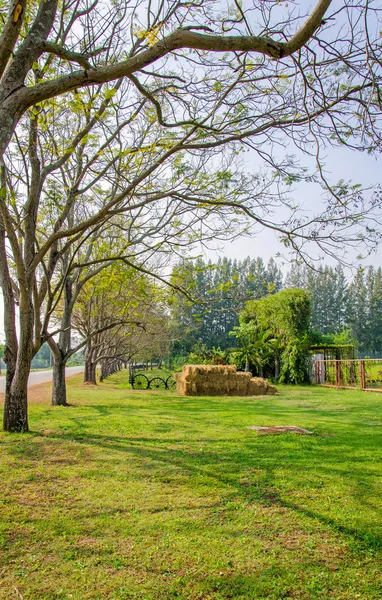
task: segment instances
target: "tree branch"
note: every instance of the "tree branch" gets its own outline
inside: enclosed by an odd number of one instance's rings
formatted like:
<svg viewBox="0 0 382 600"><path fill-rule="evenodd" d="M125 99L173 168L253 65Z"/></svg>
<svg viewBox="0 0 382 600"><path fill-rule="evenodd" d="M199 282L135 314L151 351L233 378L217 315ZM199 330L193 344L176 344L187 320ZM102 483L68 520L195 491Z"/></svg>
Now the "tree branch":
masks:
<svg viewBox="0 0 382 600"><path fill-rule="evenodd" d="M34 104L69 91L77 87L81 87L108 82L131 74L151 64L175 50L186 48L198 50L217 52L256 52L275 59L279 59L289 55L303 47L321 24L322 19L332 0L320 0L313 12L298 32L287 42L279 42L264 36L225 36L200 34L189 30L179 29L137 55L119 63L97 68L74 72L33 87L24 88L17 91L17 98L20 103L20 109L24 110Z"/></svg>
<svg viewBox="0 0 382 600"><path fill-rule="evenodd" d="M17 41L22 24L26 5L26 0L15 0L10 3L8 15L7 19L0 37L0 79L3 74Z"/></svg>
<svg viewBox="0 0 382 600"><path fill-rule="evenodd" d="M87 55L75 52L64 48L58 44L54 42L50 41L45 41L43 45L43 51L54 54L62 59L67 60L71 62L75 62L79 64L86 69L90 69L91 65L89 62Z"/></svg>

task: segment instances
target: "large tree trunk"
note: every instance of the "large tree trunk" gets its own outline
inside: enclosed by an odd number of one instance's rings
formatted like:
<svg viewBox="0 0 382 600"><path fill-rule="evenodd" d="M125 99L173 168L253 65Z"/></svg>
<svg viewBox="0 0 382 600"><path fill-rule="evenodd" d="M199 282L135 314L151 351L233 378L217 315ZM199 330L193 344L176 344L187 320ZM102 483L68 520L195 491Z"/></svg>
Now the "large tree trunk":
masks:
<svg viewBox="0 0 382 600"><path fill-rule="evenodd" d="M96 369L97 363L93 362L92 361L91 359L87 359L85 363L84 378L84 383L94 384L95 385L97 384L96 379Z"/></svg>
<svg viewBox="0 0 382 600"><path fill-rule="evenodd" d="M6 391L4 407L4 430L10 432L24 432L28 431L28 416L27 393L27 388L31 359L28 360L27 356L23 357L20 356L20 361L18 360L18 364L16 371L9 389ZM24 367L20 369L19 365L22 361ZM19 355L23 354L19 349Z"/></svg>
<svg viewBox="0 0 382 600"><path fill-rule="evenodd" d="M4 429L8 431L8 422L15 419L9 419L6 413L9 409L9 396L13 379L16 369L16 364L18 348L18 342L16 332L16 323L15 300L14 293L12 287L11 279L7 263L7 256L5 240L5 229L0 225L0 284L2 289L4 308L4 325L5 337L4 362L7 364L6 377L4 415Z"/></svg>
<svg viewBox="0 0 382 600"><path fill-rule="evenodd" d="M22 302L20 306L20 341L17 354L16 366L12 377L7 370L6 388L4 408L4 430L10 432L24 432L28 431L28 412L27 395L28 379L30 371L33 354L33 340L32 336L33 318L32 308L27 299Z"/></svg>
<svg viewBox="0 0 382 600"><path fill-rule="evenodd" d="M66 362L61 355L58 357L54 356L53 375L52 398L52 405L57 406L67 406L66 383L65 375L66 367Z"/></svg>
<svg viewBox="0 0 382 600"><path fill-rule="evenodd" d="M61 330L58 337L58 342L51 338L47 341L54 359L53 368L52 405L57 406L67 406L66 378L65 380L66 363L70 355L71 339L71 328L72 300L73 295L72 288L72 280L68 277L65 282L64 291L63 313L61 319Z"/></svg>

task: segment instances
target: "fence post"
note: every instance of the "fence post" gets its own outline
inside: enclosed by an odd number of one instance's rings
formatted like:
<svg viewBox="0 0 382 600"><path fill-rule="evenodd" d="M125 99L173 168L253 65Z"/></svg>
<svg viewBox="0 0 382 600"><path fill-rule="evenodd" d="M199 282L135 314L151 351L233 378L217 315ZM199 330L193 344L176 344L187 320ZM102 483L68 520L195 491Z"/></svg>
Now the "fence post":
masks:
<svg viewBox="0 0 382 600"><path fill-rule="evenodd" d="M335 364L336 380L336 386L340 387L341 385L341 375L340 364L339 360L336 360Z"/></svg>
<svg viewBox="0 0 382 600"><path fill-rule="evenodd" d="M319 383L319 375L318 377L319 369L319 364L317 360L315 360L314 363L314 383L317 384Z"/></svg>
<svg viewBox="0 0 382 600"><path fill-rule="evenodd" d="M360 379L361 389L365 389L366 387L365 367L365 362L364 360L360 360Z"/></svg>

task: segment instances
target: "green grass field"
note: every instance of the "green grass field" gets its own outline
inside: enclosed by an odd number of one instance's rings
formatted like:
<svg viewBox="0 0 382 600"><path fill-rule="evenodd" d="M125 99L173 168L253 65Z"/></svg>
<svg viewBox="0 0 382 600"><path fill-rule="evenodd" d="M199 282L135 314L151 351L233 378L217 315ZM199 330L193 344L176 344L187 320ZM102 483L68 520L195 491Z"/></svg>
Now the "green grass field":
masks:
<svg viewBox="0 0 382 600"><path fill-rule="evenodd" d="M381 489L377 487L381 468L381 394L310 387L281 387L277 398L182 398L171 392L127 390L127 374L116 375L98 387L80 385L80 377L69 380L70 407L50 407L46 390L30 406L31 434L0 434L1 521L0 532L0 599L48 600L71 599L209 600L296 599L381 599ZM252 425L295 425L315 431L313 436L283 435L259 435L246 427Z"/></svg>

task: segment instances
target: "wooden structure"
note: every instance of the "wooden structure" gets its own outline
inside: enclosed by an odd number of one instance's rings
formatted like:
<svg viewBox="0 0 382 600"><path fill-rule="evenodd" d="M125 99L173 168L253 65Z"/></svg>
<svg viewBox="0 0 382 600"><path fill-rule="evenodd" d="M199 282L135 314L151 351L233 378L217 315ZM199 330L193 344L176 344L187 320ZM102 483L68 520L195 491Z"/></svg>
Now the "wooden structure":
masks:
<svg viewBox="0 0 382 600"><path fill-rule="evenodd" d="M324 344L319 344L310 346L309 351L314 355L323 355L323 360L349 360L355 358L355 349L354 345L346 345Z"/></svg>
<svg viewBox="0 0 382 600"><path fill-rule="evenodd" d="M382 392L382 359L360 359L338 360L324 360L316 359L314 362L314 383L329 387L333 387L349 389L360 389L366 391L373 391Z"/></svg>

